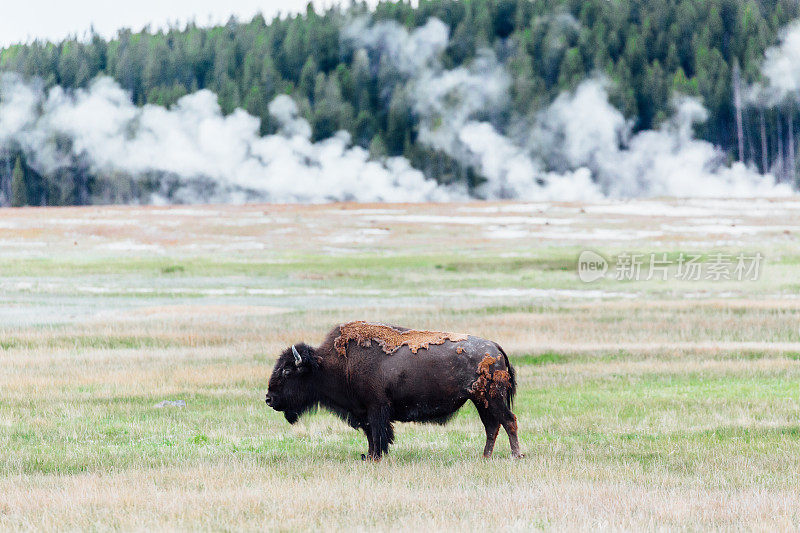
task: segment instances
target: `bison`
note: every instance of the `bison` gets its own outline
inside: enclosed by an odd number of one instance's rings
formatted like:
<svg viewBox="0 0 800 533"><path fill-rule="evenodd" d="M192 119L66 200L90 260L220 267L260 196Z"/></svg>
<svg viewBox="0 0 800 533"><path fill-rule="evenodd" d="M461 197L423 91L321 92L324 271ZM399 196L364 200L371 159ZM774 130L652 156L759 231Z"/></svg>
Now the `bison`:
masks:
<svg viewBox="0 0 800 533"><path fill-rule="evenodd" d="M515 372L502 348L496 343L470 335L409 329L385 324L357 321L336 326L316 349L303 343L288 347L278 358L269 381L266 404L282 414L291 425L304 413L320 407L330 410L356 429L365 432L368 442L368 455L361 457L379 460L393 441L393 421L446 423L467 400L472 400L487 431L483 457L490 457L501 425L508 434L512 456L522 458L517 435L517 420L511 409L516 389Z"/></svg>

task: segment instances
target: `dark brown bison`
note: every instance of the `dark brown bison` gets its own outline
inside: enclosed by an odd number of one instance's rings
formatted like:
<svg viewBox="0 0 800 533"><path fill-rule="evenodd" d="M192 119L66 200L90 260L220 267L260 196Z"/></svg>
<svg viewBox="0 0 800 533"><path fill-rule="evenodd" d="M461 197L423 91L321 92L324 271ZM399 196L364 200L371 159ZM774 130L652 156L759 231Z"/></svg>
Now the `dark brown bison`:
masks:
<svg viewBox="0 0 800 533"><path fill-rule="evenodd" d="M313 348L305 344L292 345L279 356L269 382L266 404L281 412L292 425L302 414L319 406L332 411L356 429L364 430L368 441L370 459L379 460L393 441L393 421L446 423L468 399L475 404L486 431L485 457L490 457L501 425L507 431L513 456L521 458L517 434L517 419L510 409L516 389L515 372L499 344L478 337L444 332L423 331L366 322L350 322L334 328L319 347Z"/></svg>

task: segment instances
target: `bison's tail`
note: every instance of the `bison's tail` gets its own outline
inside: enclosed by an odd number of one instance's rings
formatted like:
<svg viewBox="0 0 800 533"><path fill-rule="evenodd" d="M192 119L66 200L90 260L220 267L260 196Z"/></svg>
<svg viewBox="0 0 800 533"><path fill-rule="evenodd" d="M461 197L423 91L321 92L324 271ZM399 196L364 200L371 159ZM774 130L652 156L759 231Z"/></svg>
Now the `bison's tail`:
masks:
<svg viewBox="0 0 800 533"><path fill-rule="evenodd" d="M515 371L507 355L499 344L494 343L496 347L504 357L506 366L508 370L510 377L510 387L507 399L507 404L509 409L511 409L516 391L516 378Z"/></svg>

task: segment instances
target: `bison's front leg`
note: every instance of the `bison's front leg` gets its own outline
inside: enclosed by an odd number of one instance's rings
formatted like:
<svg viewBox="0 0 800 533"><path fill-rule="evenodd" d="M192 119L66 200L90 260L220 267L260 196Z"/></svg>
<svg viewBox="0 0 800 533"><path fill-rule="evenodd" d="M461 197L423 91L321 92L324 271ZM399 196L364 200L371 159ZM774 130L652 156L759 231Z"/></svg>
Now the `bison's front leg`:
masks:
<svg viewBox="0 0 800 533"><path fill-rule="evenodd" d="M374 454L374 441L371 429L369 425L366 425L363 429L368 441L368 454L366 455L362 454L362 460L366 460L368 457L372 458Z"/></svg>
<svg viewBox="0 0 800 533"><path fill-rule="evenodd" d="M368 417L369 421L367 427L371 435L370 444L370 458L376 461L380 460L383 454L387 453L388 449L394 438L393 429L391 421L391 409L387 404L368 409Z"/></svg>

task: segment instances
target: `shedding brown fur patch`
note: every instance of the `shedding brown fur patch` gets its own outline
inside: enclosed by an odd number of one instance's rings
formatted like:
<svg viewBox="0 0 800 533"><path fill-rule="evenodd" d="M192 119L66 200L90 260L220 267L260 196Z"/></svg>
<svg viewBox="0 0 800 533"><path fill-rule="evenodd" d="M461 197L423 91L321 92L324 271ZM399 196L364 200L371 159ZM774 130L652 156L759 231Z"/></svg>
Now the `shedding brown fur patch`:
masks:
<svg viewBox="0 0 800 533"><path fill-rule="evenodd" d="M466 340L468 336L464 334L430 331L414 330L400 331L388 325L358 321L339 325L340 334L334 341L334 347L341 356L346 356L347 343L352 340L365 347L370 347L372 341L377 342L386 354L392 354L403 345L407 345L414 355L420 349L426 349L431 345L439 345L448 340L455 342Z"/></svg>
<svg viewBox="0 0 800 533"><path fill-rule="evenodd" d="M464 351L463 347L459 346L456 349L456 353L459 354L459 355L463 353Z"/></svg>
<svg viewBox="0 0 800 533"><path fill-rule="evenodd" d="M495 358L491 357L489 353L486 353L484 357L481 361L478 366L478 372L480 376L484 376L488 379L491 379L491 366L497 361Z"/></svg>
<svg viewBox="0 0 800 533"><path fill-rule="evenodd" d="M504 370L498 370L493 373L493 381L500 385L506 386L510 386L510 375L508 371Z"/></svg>
<svg viewBox="0 0 800 533"><path fill-rule="evenodd" d="M518 431L518 424L516 415L513 416L513 421L511 421L508 425L508 431L512 433L517 433Z"/></svg>
<svg viewBox="0 0 800 533"><path fill-rule="evenodd" d="M498 370L492 371L492 365L499 361L487 352L478 365L477 370L478 376L476 380L469 389L475 400L484 404L484 407L488 407L488 402L490 397L497 397L509 389L511 385L510 378L510 373L506 370Z"/></svg>

